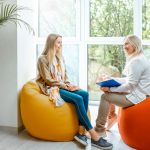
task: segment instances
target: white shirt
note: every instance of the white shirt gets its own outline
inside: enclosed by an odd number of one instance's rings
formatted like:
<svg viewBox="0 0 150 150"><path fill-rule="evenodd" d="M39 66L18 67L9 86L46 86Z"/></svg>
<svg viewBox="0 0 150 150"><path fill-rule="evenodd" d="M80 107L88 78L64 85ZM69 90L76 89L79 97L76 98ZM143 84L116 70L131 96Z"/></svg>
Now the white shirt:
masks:
<svg viewBox="0 0 150 150"><path fill-rule="evenodd" d="M112 87L109 89L113 92L119 92L119 93L123 92L130 93L126 95L126 98L132 102L133 104L137 104L146 99L146 95L149 95L150 97L150 66L148 62L144 56L145 55L141 54L136 58L134 59L131 65L131 67L129 73L126 78L115 78L113 79L120 83L122 84L122 85L118 87Z"/></svg>

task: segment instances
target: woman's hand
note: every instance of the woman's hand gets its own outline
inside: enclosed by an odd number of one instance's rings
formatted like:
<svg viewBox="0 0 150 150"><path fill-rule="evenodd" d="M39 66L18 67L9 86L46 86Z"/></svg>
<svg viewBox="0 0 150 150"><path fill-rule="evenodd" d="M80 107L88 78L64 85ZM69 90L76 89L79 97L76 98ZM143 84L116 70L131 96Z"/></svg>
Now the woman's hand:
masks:
<svg viewBox="0 0 150 150"><path fill-rule="evenodd" d="M67 84L67 90L69 91L73 91L80 90L80 88L72 84Z"/></svg>
<svg viewBox="0 0 150 150"><path fill-rule="evenodd" d="M104 92L108 92L109 91L109 87L101 87L100 85L100 89Z"/></svg>
<svg viewBox="0 0 150 150"><path fill-rule="evenodd" d="M70 91L74 91L81 90L78 86L75 86L75 87L70 90Z"/></svg>
<svg viewBox="0 0 150 150"><path fill-rule="evenodd" d="M104 75L104 77L100 77L98 78L100 82L107 80L110 80L112 78L107 75Z"/></svg>
<svg viewBox="0 0 150 150"><path fill-rule="evenodd" d="M75 85L69 84L67 84L67 90L69 90L69 91L75 87Z"/></svg>

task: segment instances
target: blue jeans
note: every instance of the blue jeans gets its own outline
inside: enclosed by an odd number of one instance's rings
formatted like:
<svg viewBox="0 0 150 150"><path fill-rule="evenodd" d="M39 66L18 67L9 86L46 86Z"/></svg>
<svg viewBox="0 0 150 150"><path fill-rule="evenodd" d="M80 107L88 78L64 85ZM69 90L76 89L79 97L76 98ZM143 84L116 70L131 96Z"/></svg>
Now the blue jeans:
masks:
<svg viewBox="0 0 150 150"><path fill-rule="evenodd" d="M79 125L83 125L87 131L88 131L93 128L91 124L87 115L88 106L89 96L88 92L82 90L74 91L73 92L62 89L59 89L60 95L61 97L65 102L72 103L75 105L76 110L79 120Z"/></svg>

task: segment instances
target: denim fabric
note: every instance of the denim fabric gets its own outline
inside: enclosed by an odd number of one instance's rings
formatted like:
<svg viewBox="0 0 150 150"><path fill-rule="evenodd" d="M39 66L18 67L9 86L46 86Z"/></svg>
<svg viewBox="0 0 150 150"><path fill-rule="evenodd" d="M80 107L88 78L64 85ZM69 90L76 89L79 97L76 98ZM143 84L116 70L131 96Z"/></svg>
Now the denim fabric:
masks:
<svg viewBox="0 0 150 150"><path fill-rule="evenodd" d="M88 106L89 96L88 92L82 90L74 91L73 92L62 89L59 89L60 95L63 100L69 103L73 103L75 106L76 110L79 120L79 125L83 125L87 131L88 131L93 128L88 118L87 114Z"/></svg>

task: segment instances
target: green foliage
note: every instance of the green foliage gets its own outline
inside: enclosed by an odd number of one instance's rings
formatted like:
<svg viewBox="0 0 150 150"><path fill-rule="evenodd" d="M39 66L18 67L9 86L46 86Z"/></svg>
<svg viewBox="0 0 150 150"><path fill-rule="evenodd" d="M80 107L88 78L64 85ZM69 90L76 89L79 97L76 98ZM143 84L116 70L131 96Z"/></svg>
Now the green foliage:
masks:
<svg viewBox="0 0 150 150"><path fill-rule="evenodd" d="M91 7L90 5L91 11L90 17L91 19L91 37L121 37L125 36L129 34L133 34L133 0L91 0Z"/></svg>
<svg viewBox="0 0 150 150"><path fill-rule="evenodd" d="M142 39L146 40L150 40L150 0L143 0L142 11Z"/></svg>
<svg viewBox="0 0 150 150"><path fill-rule="evenodd" d="M33 28L27 23L18 17L22 17L17 13L24 11L25 10L29 10L31 11L31 9L29 9L29 8L16 5L14 5L6 4L4 7L4 0L0 0L1 9L0 20L0 28L7 22L11 22L15 23L16 27L18 24L21 28L21 23L25 26L28 31L34 35L35 35Z"/></svg>
<svg viewBox="0 0 150 150"><path fill-rule="evenodd" d="M150 46L146 45L144 45L142 46L146 55L150 62Z"/></svg>
<svg viewBox="0 0 150 150"><path fill-rule="evenodd" d="M112 67L110 66L112 66L116 68L120 73L120 75L125 64L125 54L122 46L120 45L88 45L88 52L89 64L92 61L96 61L100 64L104 66Z"/></svg>
<svg viewBox="0 0 150 150"><path fill-rule="evenodd" d="M123 37L133 33L133 0L91 0L90 5L91 10L90 12L91 36L92 37ZM121 75L124 66L125 64L125 54L122 46L120 45L89 45L88 49L89 55L89 60L95 59L98 62L103 65L108 66L112 66L118 69Z"/></svg>

